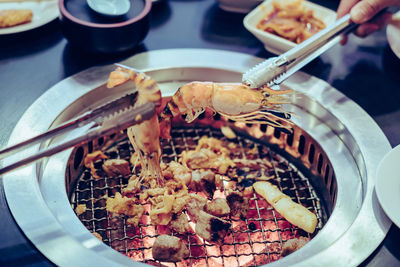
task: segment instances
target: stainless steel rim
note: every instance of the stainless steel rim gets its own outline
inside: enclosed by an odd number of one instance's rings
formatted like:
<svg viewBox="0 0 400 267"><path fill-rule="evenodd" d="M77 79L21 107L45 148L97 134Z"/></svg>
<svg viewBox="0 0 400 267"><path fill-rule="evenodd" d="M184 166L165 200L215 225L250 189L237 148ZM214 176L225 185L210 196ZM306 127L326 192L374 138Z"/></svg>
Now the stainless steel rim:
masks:
<svg viewBox="0 0 400 267"><path fill-rule="evenodd" d="M337 179L345 179L351 176L351 181L339 183L337 205L349 206L346 210L335 209L329 221L317 236L298 253L294 253L272 264L322 265L357 265L373 252L386 235L391 223L378 204L374 189L374 182L377 162L390 150L390 144L376 123L357 105L324 81L300 72L290 78L284 85L305 94L294 102L298 103L290 107L300 116L294 119L295 123L319 141L331 160ZM106 246L90 234L80 222L70 207L65 190L65 184L60 183L60 173L64 173L70 150L49 159L49 164L38 164L28 166L5 176L4 183L8 204L17 222L26 235L44 255L54 263L61 266L116 265L140 265ZM147 72L157 81L163 81L167 84L162 89L163 95L171 95L177 88L177 84L188 79L222 79L215 74L221 69L226 81L237 80L241 73L263 60L249 55L231 52L199 49L173 49L154 51L137 55L122 63ZM111 98L101 87L113 66L92 68L62 81L51 88L28 109L18 123L11 136L9 144L18 142L46 130L52 125L66 120L75 115L69 112L71 105L76 110L83 110L91 105L96 105L109 99L102 98L94 102L85 102L84 96L101 92ZM56 186L49 187L45 185L52 180L57 180ZM171 81L170 73L174 73L176 81ZM39 148L34 147L24 155ZM198 78L199 68L202 76ZM339 233L333 229L342 229ZM340 218L347 218L343 222Z"/></svg>

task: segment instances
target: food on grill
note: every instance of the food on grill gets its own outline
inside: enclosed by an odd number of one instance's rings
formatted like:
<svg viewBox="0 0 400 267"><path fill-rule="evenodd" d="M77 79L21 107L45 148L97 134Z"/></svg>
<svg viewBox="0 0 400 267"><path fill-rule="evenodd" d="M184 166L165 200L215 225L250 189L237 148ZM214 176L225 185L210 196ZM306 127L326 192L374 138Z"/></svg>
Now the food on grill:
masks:
<svg viewBox="0 0 400 267"><path fill-rule="evenodd" d="M306 237L297 237L299 238L294 238L287 241L282 245L282 249L281 254L282 256L286 256L296 251L302 247L310 241L310 239Z"/></svg>
<svg viewBox="0 0 400 267"><path fill-rule="evenodd" d="M102 166L102 167L106 174L110 177L116 177L120 175L124 176L129 175L131 174L130 165L129 167L129 162L123 159L107 159L109 160L105 160Z"/></svg>
<svg viewBox="0 0 400 267"><path fill-rule="evenodd" d="M117 192L114 197L115 198L108 197L106 201L106 210L114 214L125 215L129 216L128 220L127 218L127 223L136 226L138 225L139 221L142 216L144 212L144 209L142 205L140 205L136 204L136 200L133 198L131 198L123 196L118 192Z"/></svg>
<svg viewBox="0 0 400 267"><path fill-rule="evenodd" d="M245 84L235 83L192 82L180 87L166 106L160 115L161 136L166 139L170 140L170 133L172 117L179 115L185 115L188 123L192 122L208 108L220 114L229 119L236 121L242 121L248 123L261 123L290 130L289 114L281 110L281 104L289 102L283 95L290 93L292 90L283 90L281 91L273 90L267 87L257 88L251 88ZM278 117L276 112L271 112L271 110L282 112L282 116ZM284 120L287 124L282 123Z"/></svg>
<svg viewBox="0 0 400 267"><path fill-rule="evenodd" d="M171 194L170 194L166 191L163 196L161 196L158 198L154 198L151 200L156 200L152 203L152 207L149 213L151 220L152 223L156 225L158 224L161 225L166 225L171 221L172 217L172 209L174 204L175 196Z"/></svg>
<svg viewBox="0 0 400 267"><path fill-rule="evenodd" d="M90 169L91 170L91 174L94 178L99 179L100 177L97 172L97 167L96 169L95 163L99 162L101 166L102 164L102 160L107 159L108 159L108 155L107 157L102 151L98 150L88 154L87 155L84 160L84 163L85 167Z"/></svg>
<svg viewBox="0 0 400 267"><path fill-rule="evenodd" d="M219 113L229 119L251 123L262 123L277 127L285 128L290 131L290 114L281 111L281 104L289 102L284 95L291 92L291 90L276 91L267 87L253 88L243 84L202 82L193 82L180 87L162 111L159 116L155 115L148 120L128 128L127 132L129 139L138 155L141 166L141 177L156 177L159 185L163 180L160 164L160 136L169 140L171 127L172 117L182 114L186 116L186 121L191 122L199 116L207 108ZM136 107L148 102L153 102L157 108L161 106L161 92L156 82L143 73L130 69L119 67L110 73L106 87L111 88L130 82L138 91L138 98L134 105ZM200 149L193 152L188 152L187 156L183 157L183 164L191 169L204 168L214 168L220 173L224 173L233 163L211 149ZM209 167L210 163L215 164ZM205 161L209 162L208 166Z"/></svg>
<svg viewBox="0 0 400 267"><path fill-rule="evenodd" d="M154 176L141 177L140 168L134 168L128 182L125 178L108 176L103 170L98 173L105 178L100 180L87 179L88 170L84 172L83 179L76 187L81 188L84 183L89 183L98 199L93 204L93 219L86 224L86 218L81 217L91 232L99 231L104 238L104 242L119 251L123 251L134 260L152 264L167 265L157 261L175 261L174 256L160 256L157 245L153 243L157 237L165 234L179 237L180 242L187 243L191 253L176 265L183 266L190 263L194 266L212 265L223 257L226 266L236 266L235 257L223 255L249 255L249 263L245 258L240 261L240 266L249 266L260 265L277 260L281 257L280 251L288 239L306 234L297 227L290 227L290 223L276 212L272 212L264 198L254 193L253 183L265 179L272 180L284 172L281 159L266 147L249 142L239 135L235 141L240 140L236 145L225 139L220 140L214 137L222 136L219 129L196 129L197 135L193 136L193 131L186 128L173 129L174 140L164 146L161 168L165 180L160 185ZM225 174L216 174L214 169L192 169L182 163L182 152L200 150L205 149L224 156L235 163L233 167L229 166ZM109 144L117 143L116 155L110 154L111 148L107 145L103 149L110 158L125 158L135 165L137 156L128 154L128 141L121 142L118 136L118 142L105 142ZM81 192L77 189L75 205L86 203L89 191L85 189ZM107 193L111 196L105 201L107 214L110 218L105 219L101 207L104 202L102 196ZM96 168L100 167L108 160L101 157L94 161ZM289 169L291 180L299 180L298 176ZM211 137L204 137L205 132L210 131ZM153 260L151 250L157 255ZM207 191L208 182L213 186ZM110 194L120 190L121 193ZM191 133L184 136L185 131ZM203 259L209 255L208 261Z"/></svg>
<svg viewBox="0 0 400 267"><path fill-rule="evenodd" d="M205 204L204 211L212 215L219 217L221 217L229 215L231 211L230 207L229 207L226 199L222 198L216 198L211 201Z"/></svg>
<svg viewBox="0 0 400 267"><path fill-rule="evenodd" d="M172 216L172 218L168 225L169 227L178 233L183 234L187 233L189 230L189 222L186 214L182 212L181 212L177 214L175 212Z"/></svg>
<svg viewBox="0 0 400 267"><path fill-rule="evenodd" d="M296 43L300 43L326 27L325 23L320 19L316 18L314 15L313 10L304 8L302 0L296 0L289 3L282 5L277 1L272 2L273 7L273 11L265 15L257 25L256 27L261 30L274 34Z"/></svg>
<svg viewBox="0 0 400 267"><path fill-rule="evenodd" d="M233 191L227 195L226 199L230 208L231 212L231 216L243 219L245 219L247 215L249 206L249 201L247 197L244 197L242 193L238 191Z"/></svg>
<svg viewBox="0 0 400 267"><path fill-rule="evenodd" d="M186 206L187 211L192 221L196 222L195 232L206 241L219 243L223 242L224 237L228 234L228 230L230 229L231 225L229 222L207 213L202 210L201 203L194 199L192 199Z"/></svg>
<svg viewBox="0 0 400 267"><path fill-rule="evenodd" d="M222 126L221 129L221 131L224 135L226 137L229 139L233 139L236 138L236 134L235 133L230 127L226 126Z"/></svg>
<svg viewBox="0 0 400 267"><path fill-rule="evenodd" d="M192 173L192 179L190 184L190 188L195 191L198 192L204 192L211 199L216 189L215 178L216 177L215 173L209 170L194 170Z"/></svg>
<svg viewBox="0 0 400 267"><path fill-rule="evenodd" d="M167 179L177 179L181 181L187 186L189 186L191 182L192 178L192 171L187 167L175 161L171 161L168 165L164 164L165 166L164 170L162 172L163 176Z"/></svg>
<svg viewBox="0 0 400 267"><path fill-rule="evenodd" d="M177 237L168 235L161 235L156 238L153 246L152 251L153 258L160 261L172 262L176 262L180 261L184 258L189 256L189 251L183 241Z"/></svg>
<svg viewBox="0 0 400 267"><path fill-rule="evenodd" d="M195 150L183 151L181 155L181 160L183 164L191 169L212 169L216 171L221 174L225 174L229 167L234 167L235 165L229 156L230 152L227 148L223 146L221 141L217 139L213 138L202 137L199 141L197 146Z"/></svg>
<svg viewBox="0 0 400 267"><path fill-rule="evenodd" d="M103 241L102 237L99 233L95 232L92 232L93 235L101 241Z"/></svg>
<svg viewBox="0 0 400 267"><path fill-rule="evenodd" d="M292 224L304 230L309 233L314 233L317 223L317 218L315 214L310 211L305 207L295 202L288 196L283 193L274 185L268 182L257 182L252 185L256 192L266 199L269 204L277 211L288 221Z"/></svg>
<svg viewBox="0 0 400 267"><path fill-rule="evenodd" d="M8 9L6 10L0 10L0 28L12 27L18 25L27 23L31 22L33 17L33 13L32 10L28 9Z"/></svg>
<svg viewBox="0 0 400 267"><path fill-rule="evenodd" d="M159 138L160 134L159 123L156 113L152 118L141 123L128 128L127 133L130 141L139 157L141 163L142 177L150 176L161 180L162 176L160 166L160 157L161 151ZM128 82L132 82L132 87L136 87L138 91L138 96L134 106L134 108L149 102L153 102L157 108L161 103L161 92L156 82L148 76L135 70L119 67L110 73L107 83L107 87L111 88Z"/></svg>
<svg viewBox="0 0 400 267"><path fill-rule="evenodd" d="M78 216L84 213L85 211L86 213L86 205L84 204L78 204L75 209L75 212Z"/></svg>

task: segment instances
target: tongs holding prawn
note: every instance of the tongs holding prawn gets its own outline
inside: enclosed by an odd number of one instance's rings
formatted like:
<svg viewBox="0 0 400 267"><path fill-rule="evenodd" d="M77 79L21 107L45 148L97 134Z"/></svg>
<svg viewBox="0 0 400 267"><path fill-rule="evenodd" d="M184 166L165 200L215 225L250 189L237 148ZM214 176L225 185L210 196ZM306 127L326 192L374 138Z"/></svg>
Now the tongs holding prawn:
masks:
<svg viewBox="0 0 400 267"><path fill-rule="evenodd" d="M262 62L245 72L242 77L242 82L253 88L258 88L264 85L271 86L277 86L297 71L340 41L341 35L346 34L355 29L358 25L351 22L349 13L343 17L339 19L332 24L304 41L280 56L270 58Z"/></svg>
<svg viewBox="0 0 400 267"><path fill-rule="evenodd" d="M36 144L38 144L86 125L91 126L88 131L80 135L62 143L54 145L39 151L32 155L0 168L0 175L4 174L10 171L28 164L78 145L85 143L105 135L109 135L139 123L150 118L155 114L155 107L153 103L147 103L135 108L133 107L136 101L137 96L137 92L134 92L89 111L82 115L46 132L22 142L0 150L0 159L8 157Z"/></svg>

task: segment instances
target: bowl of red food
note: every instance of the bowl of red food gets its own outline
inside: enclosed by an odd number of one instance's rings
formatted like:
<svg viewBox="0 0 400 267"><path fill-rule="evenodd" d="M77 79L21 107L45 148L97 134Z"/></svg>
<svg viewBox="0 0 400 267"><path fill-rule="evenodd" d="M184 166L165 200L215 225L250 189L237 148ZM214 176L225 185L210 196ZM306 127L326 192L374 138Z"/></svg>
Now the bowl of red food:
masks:
<svg viewBox="0 0 400 267"><path fill-rule="evenodd" d="M86 1L78 0L59 0L60 18L61 29L64 35L69 42L71 46L84 52L108 54L124 52L134 48L142 42L148 34L149 28L149 15L152 4L152 0L139 0L131 1L131 6L128 12L124 15L111 17L99 14L90 8Z"/></svg>

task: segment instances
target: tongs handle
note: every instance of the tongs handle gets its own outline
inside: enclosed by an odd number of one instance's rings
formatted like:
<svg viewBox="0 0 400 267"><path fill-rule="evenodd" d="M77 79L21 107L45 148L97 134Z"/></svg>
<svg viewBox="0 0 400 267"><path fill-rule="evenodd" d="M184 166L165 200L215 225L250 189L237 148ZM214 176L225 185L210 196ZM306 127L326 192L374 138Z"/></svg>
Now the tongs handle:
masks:
<svg viewBox="0 0 400 267"><path fill-rule="evenodd" d="M135 108L128 108L122 111L118 114L110 114L109 117L101 118L102 122L102 125L88 131L88 132L70 140L42 150L30 156L6 166L0 169L0 175L38 160L42 158L47 157L70 148L87 142L93 140L102 136L111 134L127 128L130 126L140 123L145 120L150 119L155 113L155 105L150 102ZM44 133L35 138L31 139L35 144L40 140L47 139L51 136L55 135L54 131L50 131L51 134ZM66 129L70 130L68 125L65 127L60 127L56 134L64 133ZM33 144L28 141L23 143L24 147ZM15 152L12 150L6 149L8 153ZM16 145L18 151L22 145ZM96 123L95 120L90 122Z"/></svg>
<svg viewBox="0 0 400 267"><path fill-rule="evenodd" d="M278 85L292 74L334 45L340 40L340 35L347 33L353 30L357 25L350 20L350 14L347 14L330 25L283 54L277 57L270 58L257 65L243 74L243 83L249 84L251 87L256 88L265 85L270 86L274 84Z"/></svg>
<svg viewBox="0 0 400 267"><path fill-rule="evenodd" d="M59 126L22 142L13 145L0 150L0 159L10 156L17 153L22 150L39 143L75 129L83 126L87 124L92 122L101 123L102 118L113 113L117 113L122 110L129 107L133 106L136 100L137 96L137 92L133 92L122 97L107 103L101 106L88 111L78 117L66 122Z"/></svg>

